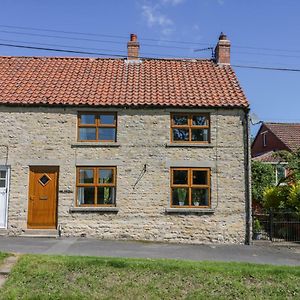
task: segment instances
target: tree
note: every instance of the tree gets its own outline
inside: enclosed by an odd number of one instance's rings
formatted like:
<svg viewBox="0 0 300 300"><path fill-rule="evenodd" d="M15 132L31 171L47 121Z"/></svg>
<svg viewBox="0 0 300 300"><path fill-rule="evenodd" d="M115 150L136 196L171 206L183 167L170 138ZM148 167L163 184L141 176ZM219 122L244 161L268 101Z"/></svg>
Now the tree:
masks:
<svg viewBox="0 0 300 300"><path fill-rule="evenodd" d="M287 168L289 173L287 177L281 180L278 184L279 186L281 182L292 183L299 182L300 180L300 147L298 150L294 152L290 152L283 150L284 151L279 151L274 154L275 157L279 158L281 162L286 162L287 164L286 168Z"/></svg>
<svg viewBox="0 0 300 300"><path fill-rule="evenodd" d="M300 149L297 152L279 151L275 154L275 157L279 158L281 162L287 163L286 167L288 171L288 175L280 180L276 186L264 188L262 205L266 208L285 209L296 211L300 213ZM282 183L286 183L283 186Z"/></svg>
<svg viewBox="0 0 300 300"><path fill-rule="evenodd" d="M275 176L274 167L271 165L256 161L252 161L252 166L251 164L252 172L252 199L257 202L262 203L263 197L263 193L265 189L274 185L275 183Z"/></svg>

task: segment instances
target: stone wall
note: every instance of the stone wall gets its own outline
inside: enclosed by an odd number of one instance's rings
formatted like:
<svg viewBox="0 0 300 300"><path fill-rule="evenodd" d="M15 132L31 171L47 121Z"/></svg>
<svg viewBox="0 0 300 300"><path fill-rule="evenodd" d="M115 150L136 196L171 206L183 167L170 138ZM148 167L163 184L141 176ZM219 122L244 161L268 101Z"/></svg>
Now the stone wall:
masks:
<svg viewBox="0 0 300 300"><path fill-rule="evenodd" d="M59 165L58 224L62 226L62 236L92 236L105 239L127 239L195 243L243 243L245 239L245 181L243 127L244 112L240 109L192 110L194 112L209 112L211 116L211 145L207 147L170 147L170 112L180 111L175 109L110 109L101 111L117 111L118 115L117 143L119 147L91 147L87 144L84 148L76 143L77 129L77 108L9 107L1 106L0 111L1 118L0 135L1 145L9 145L7 164L11 166L11 174L9 198L8 234L19 234L27 228L29 165ZM117 194L116 201L119 212L70 212L70 208L74 207L76 187L76 165L96 163L117 166ZM170 207L170 166L180 166L211 167L211 200L213 212L197 213L167 213L165 209ZM6 162L5 147L0 147L0 162L3 166ZM135 187L135 183L143 168L147 163L147 171Z"/></svg>

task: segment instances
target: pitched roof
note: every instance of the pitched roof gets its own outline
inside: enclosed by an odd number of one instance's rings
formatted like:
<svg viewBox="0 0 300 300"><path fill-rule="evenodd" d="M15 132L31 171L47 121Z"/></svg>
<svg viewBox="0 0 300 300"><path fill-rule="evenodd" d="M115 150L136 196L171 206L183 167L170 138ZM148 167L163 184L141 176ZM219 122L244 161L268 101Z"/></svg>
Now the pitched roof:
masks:
<svg viewBox="0 0 300 300"><path fill-rule="evenodd" d="M282 141L291 151L295 151L300 148L300 123L264 123L266 127Z"/></svg>
<svg viewBox="0 0 300 300"><path fill-rule="evenodd" d="M274 154L277 152L273 151L268 151L270 152L266 152L258 156L252 158L252 160L261 162L272 163L279 163L281 161L277 156L276 158Z"/></svg>
<svg viewBox="0 0 300 300"><path fill-rule="evenodd" d="M234 72L230 66L219 66L211 60L163 60L147 59L137 63L129 63L125 59L37 57L0 57L0 104L17 104L34 105L38 104L79 105L122 106L145 106L216 107L248 107L248 103Z"/></svg>

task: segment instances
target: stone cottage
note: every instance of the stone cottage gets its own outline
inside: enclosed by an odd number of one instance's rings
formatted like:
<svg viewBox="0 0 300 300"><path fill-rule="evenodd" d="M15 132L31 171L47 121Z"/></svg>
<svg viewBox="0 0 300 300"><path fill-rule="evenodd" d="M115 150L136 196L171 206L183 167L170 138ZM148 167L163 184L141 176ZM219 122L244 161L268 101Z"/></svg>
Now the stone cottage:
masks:
<svg viewBox="0 0 300 300"><path fill-rule="evenodd" d="M0 57L0 228L1 235L34 235L91 236L103 239L126 239L194 243L247 243L249 239L249 173L248 102L230 65L230 41L221 33L215 52L215 59L152 59L139 57L139 42L134 34L128 43L128 58L8 57Z"/></svg>

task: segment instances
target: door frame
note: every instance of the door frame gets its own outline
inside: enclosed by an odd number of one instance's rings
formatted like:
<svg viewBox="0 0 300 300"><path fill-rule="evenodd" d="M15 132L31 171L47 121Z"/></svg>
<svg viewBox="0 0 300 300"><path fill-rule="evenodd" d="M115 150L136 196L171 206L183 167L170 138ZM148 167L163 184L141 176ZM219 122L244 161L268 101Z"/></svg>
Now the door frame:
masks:
<svg viewBox="0 0 300 300"><path fill-rule="evenodd" d="M28 176L29 174L28 193L28 202L27 221L27 228L30 229L57 229L58 223L58 200L59 180L59 166L55 165L33 165L29 166L29 171ZM44 171L46 169L56 169L56 182L55 193L56 197L55 202L55 223L54 228L51 226L44 225L40 226L33 226L28 224L29 220L30 206L31 178L31 173L34 169L38 170L39 169Z"/></svg>
<svg viewBox="0 0 300 300"><path fill-rule="evenodd" d="M4 227L0 227L0 229L7 229L8 227L8 209L9 201L10 183L10 175L11 167L6 165L0 165L0 170L5 170L7 171L6 176L6 203L5 220L5 225Z"/></svg>

